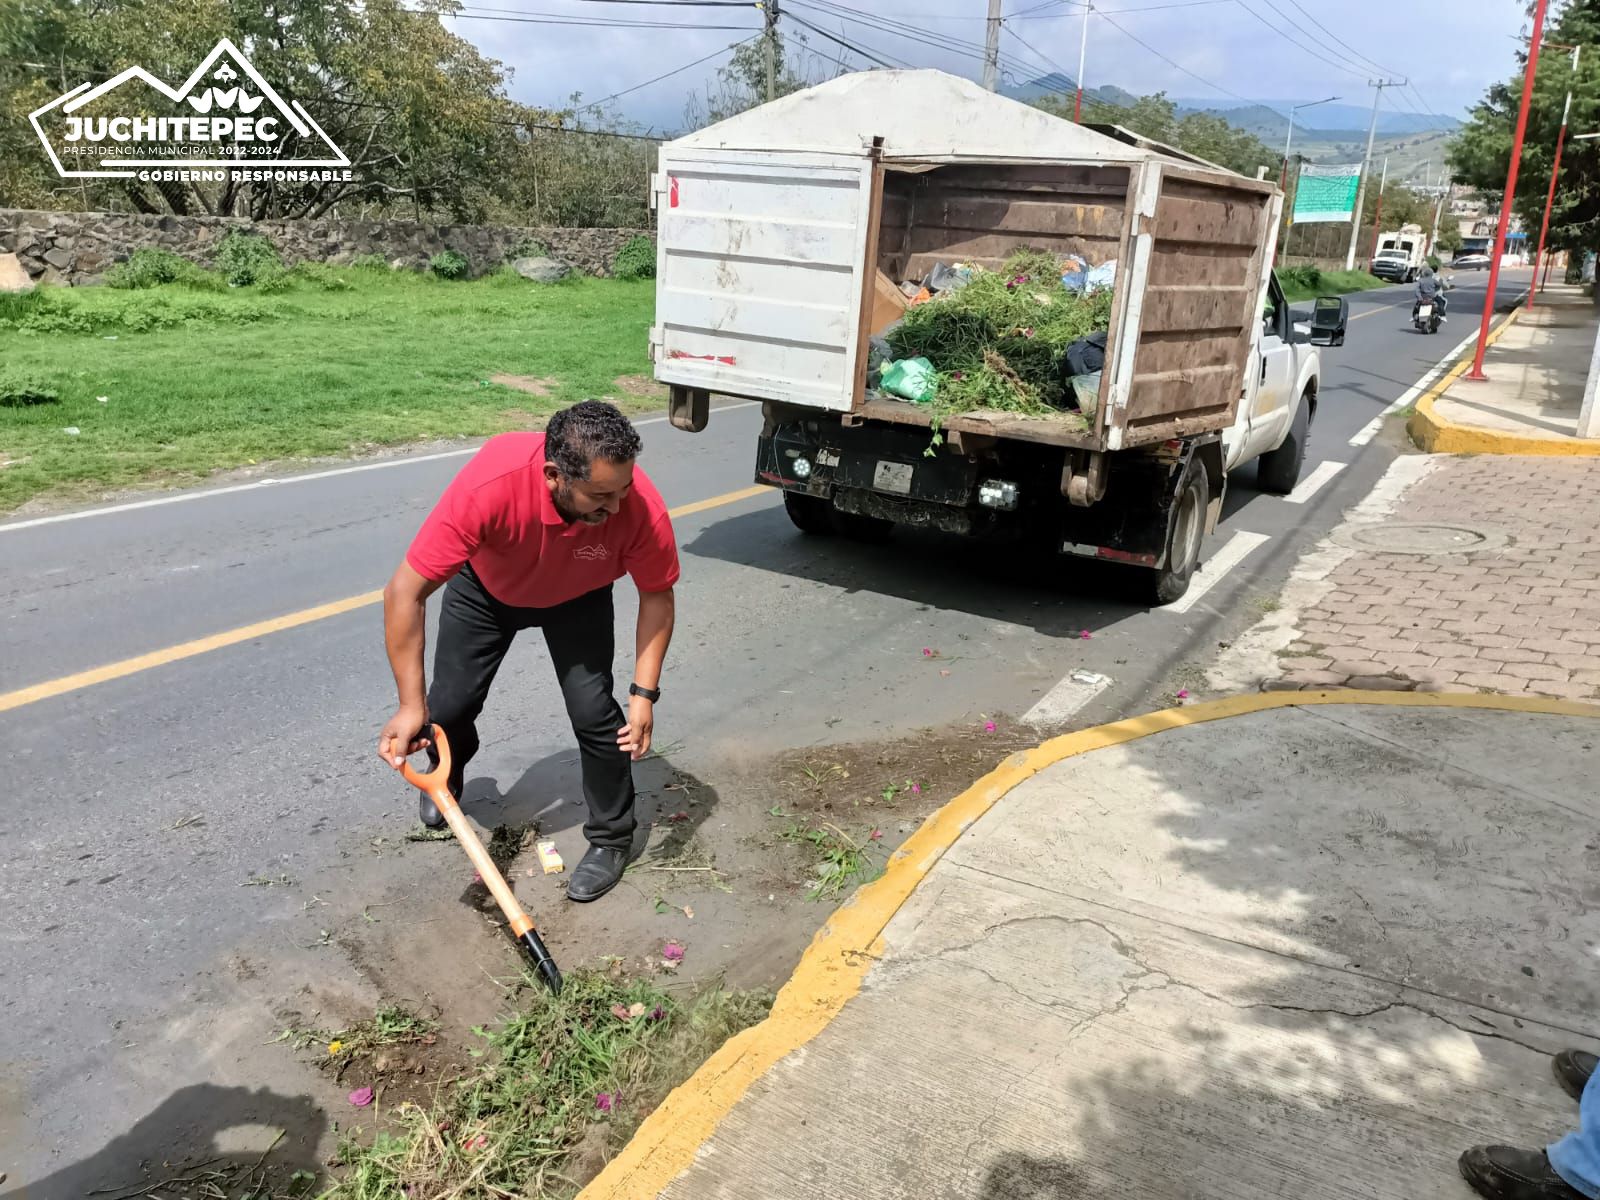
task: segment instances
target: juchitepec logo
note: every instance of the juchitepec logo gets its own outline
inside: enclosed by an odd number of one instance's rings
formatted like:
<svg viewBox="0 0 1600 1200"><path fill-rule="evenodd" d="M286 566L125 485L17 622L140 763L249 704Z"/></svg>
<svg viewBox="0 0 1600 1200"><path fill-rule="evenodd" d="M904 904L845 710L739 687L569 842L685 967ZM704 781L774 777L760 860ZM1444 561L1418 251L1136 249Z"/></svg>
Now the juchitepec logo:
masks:
<svg viewBox="0 0 1600 1200"><path fill-rule="evenodd" d="M30 114L30 121L62 178L135 178L152 181L179 180L319 182L351 180L350 161L299 101L285 101L230 40L222 39L182 85L174 89L139 66L132 67L97 85L85 82Z"/></svg>

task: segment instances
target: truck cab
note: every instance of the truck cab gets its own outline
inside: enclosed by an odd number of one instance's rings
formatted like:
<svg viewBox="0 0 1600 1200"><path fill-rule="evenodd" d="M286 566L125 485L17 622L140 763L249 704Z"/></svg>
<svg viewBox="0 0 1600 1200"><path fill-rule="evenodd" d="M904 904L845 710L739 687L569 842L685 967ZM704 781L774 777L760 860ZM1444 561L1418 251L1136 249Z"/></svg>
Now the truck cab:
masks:
<svg viewBox="0 0 1600 1200"><path fill-rule="evenodd" d="M1296 484L1304 455L1309 425L1315 414L1321 355L1308 334L1297 330L1293 314L1275 274L1269 277L1264 303L1256 369L1247 376L1245 393L1233 423L1223 434L1225 467L1229 473L1253 459L1262 458L1261 479L1269 490L1288 491Z"/></svg>

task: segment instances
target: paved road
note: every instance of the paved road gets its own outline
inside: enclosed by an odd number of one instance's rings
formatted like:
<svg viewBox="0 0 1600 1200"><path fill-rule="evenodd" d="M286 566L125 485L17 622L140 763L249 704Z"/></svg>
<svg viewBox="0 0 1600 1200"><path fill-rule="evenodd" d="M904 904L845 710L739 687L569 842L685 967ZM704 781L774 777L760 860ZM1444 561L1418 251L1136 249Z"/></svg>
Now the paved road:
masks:
<svg viewBox="0 0 1600 1200"><path fill-rule="evenodd" d="M250 959L297 952L302 906L350 869L350 845L409 821L410 801L373 763L372 742L393 701L375 605L368 605L11 709L6 715L13 789L0 859L0 899L12 914L0 936L0 1167L15 1185L64 1168L159 1111L172 1128L217 1102L203 1086L238 1073L260 1035L221 1018L223 963L243 978ZM1355 296L1348 343L1330 352L1306 476L1325 482L1300 504L1255 492L1248 468L1230 486L1225 521L1207 548L1214 562L1238 561L1183 612L1134 607L1080 565L1016 563L1003 552L930 536L901 536L887 549L798 536L771 494L734 499L677 520L686 566L658 739L686 743L674 762L705 777L722 762L794 746L867 739L999 713L1021 715L1080 667L1113 681L1075 716L1079 723L1145 705L1259 614L1251 599L1271 596L1299 553L1370 489L1395 451L1360 434L1473 328L1484 280L1462 278L1446 334L1428 339L1409 330L1407 288ZM56 520L0 524L0 694L372 591L381 585L463 454ZM503 670L475 769L506 797L540 791L571 748L560 701L541 655L521 646ZM759 409L721 410L699 437L648 424L643 463L674 507L726 496L749 487ZM632 600L618 591L619 645L631 645ZM930 671L922 646L959 662L948 680ZM298 888L240 888L244 882L286 874ZM547 827L571 827L573 806L546 814ZM1526 284L1513 272L1501 295Z"/></svg>

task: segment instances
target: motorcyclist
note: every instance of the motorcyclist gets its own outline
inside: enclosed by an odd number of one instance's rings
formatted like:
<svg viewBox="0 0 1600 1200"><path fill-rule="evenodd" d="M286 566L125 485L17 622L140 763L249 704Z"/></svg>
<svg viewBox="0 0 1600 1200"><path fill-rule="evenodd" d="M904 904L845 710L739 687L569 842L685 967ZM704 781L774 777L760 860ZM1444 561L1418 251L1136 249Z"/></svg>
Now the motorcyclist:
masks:
<svg viewBox="0 0 1600 1200"><path fill-rule="evenodd" d="M1424 266L1419 274L1414 294L1413 318L1415 319L1420 302L1426 301L1436 305L1441 323L1447 320L1447 300L1445 294L1446 286L1443 280L1437 276L1431 266Z"/></svg>

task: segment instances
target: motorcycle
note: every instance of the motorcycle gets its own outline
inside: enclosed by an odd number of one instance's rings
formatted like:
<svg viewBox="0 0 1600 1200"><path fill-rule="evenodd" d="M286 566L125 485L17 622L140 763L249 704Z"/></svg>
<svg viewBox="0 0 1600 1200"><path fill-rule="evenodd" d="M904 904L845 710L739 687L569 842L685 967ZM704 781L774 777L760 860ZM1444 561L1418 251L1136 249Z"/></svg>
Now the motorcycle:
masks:
<svg viewBox="0 0 1600 1200"><path fill-rule="evenodd" d="M1437 333L1440 325L1441 317L1438 305L1430 300L1419 300L1414 304L1413 317L1414 328L1419 332L1430 334Z"/></svg>

